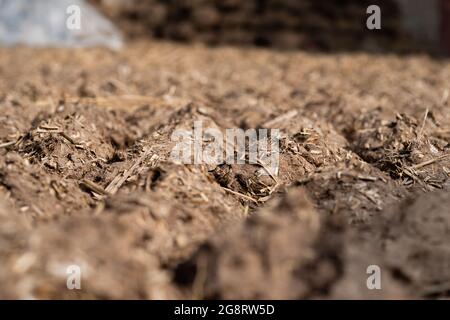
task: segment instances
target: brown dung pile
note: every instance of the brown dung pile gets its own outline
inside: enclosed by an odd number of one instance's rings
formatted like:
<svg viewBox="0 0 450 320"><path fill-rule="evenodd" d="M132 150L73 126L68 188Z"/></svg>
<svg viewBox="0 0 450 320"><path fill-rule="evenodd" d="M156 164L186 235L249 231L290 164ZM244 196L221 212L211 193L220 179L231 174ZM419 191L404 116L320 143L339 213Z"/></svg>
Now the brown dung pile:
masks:
<svg viewBox="0 0 450 320"><path fill-rule="evenodd" d="M354 298L448 297L450 290L450 211L450 132L449 93L450 68L447 63L420 57L373 56L364 54L316 55L299 52L276 52L263 50L135 43L119 53L106 50L0 49L0 281L2 298ZM175 144L170 137L175 130L191 128L196 120L223 131L228 128L255 128L280 129L280 173L274 177L260 175L261 165L182 165L171 160L170 153ZM75 264L82 268L82 290L68 290L66 267ZM382 269L382 290L369 290L366 285L368 266L377 265Z"/></svg>

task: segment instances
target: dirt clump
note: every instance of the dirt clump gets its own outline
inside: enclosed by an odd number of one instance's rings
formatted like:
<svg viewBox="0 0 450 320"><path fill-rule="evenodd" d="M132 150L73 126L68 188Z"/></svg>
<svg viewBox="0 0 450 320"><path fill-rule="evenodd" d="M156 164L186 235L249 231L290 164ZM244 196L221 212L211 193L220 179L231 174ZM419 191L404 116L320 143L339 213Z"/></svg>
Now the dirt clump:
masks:
<svg viewBox="0 0 450 320"><path fill-rule="evenodd" d="M401 179L405 185L410 185L417 181L423 187L432 190L437 188L442 189L448 177L447 173L442 166L442 161L448 158L449 143L424 131L429 111L427 110L421 124L416 119L405 114L397 114L395 121L385 121L376 116L376 112L356 121L350 140L353 141L352 149L365 160L391 175L395 179Z"/></svg>
<svg viewBox="0 0 450 320"><path fill-rule="evenodd" d="M4 289L0 295L5 299L116 299L120 298L135 299L166 299L174 296L175 292L171 293L170 277L165 271L160 269L158 260L134 243L134 234L114 217L93 218L84 216L70 219L61 218L59 222L50 222L31 229L17 221L9 221L6 225L2 224L1 246L0 253L3 262L1 268L2 285ZM68 273L75 272L70 266L81 267L81 285L83 290L68 290ZM28 235L32 229L32 235Z"/></svg>
<svg viewBox="0 0 450 320"><path fill-rule="evenodd" d="M374 248L347 242L352 236L340 222L332 218L324 218L314 209L303 188L293 188L258 211L243 223L206 242L191 260L177 267L175 280L179 282L179 286L190 293L192 298L223 299L305 299L330 297L377 298L403 298L409 296L400 283L387 274L384 283L386 289L378 293L368 290L364 281L367 277L365 262L372 260L378 263L383 261Z"/></svg>
<svg viewBox="0 0 450 320"><path fill-rule="evenodd" d="M379 229L377 233L377 238L389 264L403 280L411 285L421 296L430 297L440 297L447 296L450 289L450 276L449 272L450 254L448 246L450 225L450 219L448 210L450 202L448 192L439 191L419 196L415 198L411 198L393 208L387 212L383 221L379 220Z"/></svg>

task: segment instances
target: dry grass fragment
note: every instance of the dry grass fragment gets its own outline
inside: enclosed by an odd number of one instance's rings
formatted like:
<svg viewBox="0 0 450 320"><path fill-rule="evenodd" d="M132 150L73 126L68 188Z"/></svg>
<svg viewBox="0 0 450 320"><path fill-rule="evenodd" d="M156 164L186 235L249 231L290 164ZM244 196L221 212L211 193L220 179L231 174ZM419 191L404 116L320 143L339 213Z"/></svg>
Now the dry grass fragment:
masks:
<svg viewBox="0 0 450 320"><path fill-rule="evenodd" d="M448 154L426 161L425 161L419 164L408 167L409 170L417 170L427 166L443 160L449 157L450 155L450 154Z"/></svg>
<svg viewBox="0 0 450 320"><path fill-rule="evenodd" d="M151 149L147 149L134 163L131 167L122 173L117 175L106 188L105 191L109 194L113 195L117 193L117 192L120 188L134 172L141 164L150 154L152 151Z"/></svg>
<svg viewBox="0 0 450 320"><path fill-rule="evenodd" d="M234 191L228 188L223 187L224 190L230 193L238 196L245 199L255 203L259 203L259 201L249 196L243 194L236 191Z"/></svg>

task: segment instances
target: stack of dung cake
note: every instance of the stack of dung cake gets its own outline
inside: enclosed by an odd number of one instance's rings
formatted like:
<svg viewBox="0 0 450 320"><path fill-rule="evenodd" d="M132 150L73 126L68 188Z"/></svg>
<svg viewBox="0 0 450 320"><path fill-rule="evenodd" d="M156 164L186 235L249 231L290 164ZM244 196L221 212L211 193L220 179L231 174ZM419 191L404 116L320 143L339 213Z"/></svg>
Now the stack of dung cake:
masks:
<svg viewBox="0 0 450 320"><path fill-rule="evenodd" d="M163 38L191 42L202 42L213 45L224 44L265 46L286 49L300 48L314 50L334 51L339 50L363 50L381 51L385 49L401 51L410 44L401 31L400 13L394 0L330 0L324 1L308 0L142 0L90 0L119 25L129 38L149 37ZM374 31L366 29L367 7L373 4L380 5L382 12L382 29Z"/></svg>

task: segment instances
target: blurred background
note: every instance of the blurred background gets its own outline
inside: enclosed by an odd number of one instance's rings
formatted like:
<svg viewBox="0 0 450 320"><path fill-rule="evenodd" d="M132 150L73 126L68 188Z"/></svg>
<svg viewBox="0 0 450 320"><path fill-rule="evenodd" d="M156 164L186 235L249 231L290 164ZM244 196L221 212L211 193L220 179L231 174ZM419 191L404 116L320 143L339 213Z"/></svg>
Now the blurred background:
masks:
<svg viewBox="0 0 450 320"><path fill-rule="evenodd" d="M328 0L324 1L310 0L127 0L89 0L92 4L116 23L128 38L135 39L151 37L169 39L188 42L200 42L212 45L224 44L243 45L251 45L289 49L301 48L306 50L337 51L361 50L375 52L425 52L437 54L450 52L450 8L450 0ZM373 4L379 5L382 13L382 30L369 31L366 27L366 8Z"/></svg>
<svg viewBox="0 0 450 320"><path fill-rule="evenodd" d="M191 43L203 43L210 45L260 46L281 49L298 49L329 52L362 50L372 52L417 53L450 54L450 0L246 0L75 0L0 0L0 43L4 45L23 43L30 45L106 46L119 48L122 34L125 40L166 39ZM81 30L66 30L67 9L71 4L81 8L83 26ZM368 6L376 4L381 8L381 30L368 30L366 26Z"/></svg>

